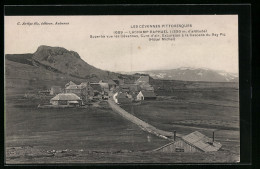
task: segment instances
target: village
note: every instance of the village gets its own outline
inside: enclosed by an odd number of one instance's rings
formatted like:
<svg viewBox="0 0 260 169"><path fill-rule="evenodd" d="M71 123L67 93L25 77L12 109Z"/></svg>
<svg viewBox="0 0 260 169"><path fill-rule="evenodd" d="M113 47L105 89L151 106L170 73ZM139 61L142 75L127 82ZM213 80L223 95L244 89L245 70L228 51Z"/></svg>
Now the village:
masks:
<svg viewBox="0 0 260 169"><path fill-rule="evenodd" d="M147 132L167 140L171 143L162 146L151 151L165 152L169 153L178 152L205 152L218 151L222 146L220 143L215 141L214 137L214 130L213 133L212 138L210 138L197 131L195 131L187 135L177 134L176 135L176 131L172 132L164 131L157 128L149 124L124 110L123 108L117 105L125 105L133 103L140 103L145 100L146 101L155 101L157 97L154 91L154 87L150 86L150 76L140 76L134 83L123 81L125 80L100 80L98 83L84 82L78 85L71 81L66 84L64 89L59 86L52 86L50 90L38 91L43 94L52 95L56 95L50 99L50 105L46 105L38 106L38 108L63 108L84 107L92 102L99 101L107 101L112 110L120 115L129 121L139 126L143 130Z"/></svg>
<svg viewBox="0 0 260 169"><path fill-rule="evenodd" d="M122 104L134 102L138 102L142 100L156 100L156 94L154 93L154 89L149 83L149 76L142 76L133 83L127 83L122 80L101 80L97 83L83 82L80 84L76 84L71 81L66 84L63 89L61 86L52 86L49 90L39 91L39 93L47 95L54 95L54 97L50 99L50 105L40 105L39 108L50 107L75 107L84 106L89 103L93 101L102 100L106 100L110 98L114 100L114 102L118 104Z"/></svg>

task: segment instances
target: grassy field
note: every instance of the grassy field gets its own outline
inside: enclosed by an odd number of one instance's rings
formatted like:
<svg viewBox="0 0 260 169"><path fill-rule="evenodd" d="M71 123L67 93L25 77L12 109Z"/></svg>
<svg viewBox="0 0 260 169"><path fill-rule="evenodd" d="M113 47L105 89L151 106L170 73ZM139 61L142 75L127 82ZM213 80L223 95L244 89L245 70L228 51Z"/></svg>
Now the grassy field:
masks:
<svg viewBox="0 0 260 169"><path fill-rule="evenodd" d="M139 105L122 105L121 107L130 113L150 124L160 129L167 131L177 131L177 133L185 135L197 130L209 137L213 136L211 131L215 131L215 140L220 142L223 146L223 150L234 153L235 156L239 159L240 140L239 137L239 113L238 90L234 88L210 88L206 89L197 89L175 90L174 92L160 93L156 101L144 101Z"/></svg>
<svg viewBox="0 0 260 169"><path fill-rule="evenodd" d="M19 163L17 164L26 164L30 163L37 164L48 163L63 164L67 164L67 163L71 164L75 163L80 164L80 163L89 164L97 163L99 164L106 163L104 164L115 163L129 163L127 164L136 163L158 163L162 164L167 163L168 166L170 162L171 163L179 163L183 164L188 163L224 163L237 162L237 157L231 153L223 151L207 153L173 153L151 152L106 152L98 152L82 150L74 150L66 152L56 152L55 155L42 152L41 150L29 147L25 147L20 151L24 154L26 151L26 155L21 156L18 158L13 158L8 161L13 164ZM13 148L16 152L20 152L19 148ZM31 154L32 151L37 153L37 155Z"/></svg>
<svg viewBox="0 0 260 169"><path fill-rule="evenodd" d="M62 109L38 109L37 106L40 101L36 99L32 100L25 99L21 96L17 95L12 97L8 96L6 100L6 135L5 139L6 147L6 163L33 162L37 161L40 162L42 158L49 157L54 154L49 151L64 151L63 155L65 156L74 152L78 152L97 153L96 161L102 162L102 158L98 158L98 153L106 153L131 152L151 150L167 143L167 141L153 136L143 131L137 126L124 119L112 111L108 106L106 102L102 103L100 108L95 107ZM122 162L122 159L117 159L117 162ZM54 161L48 159L49 163ZM66 160L62 160L61 161L66 162Z"/></svg>
<svg viewBox="0 0 260 169"><path fill-rule="evenodd" d="M160 129L168 131L177 130L178 133L187 134L196 130L211 137L211 131L215 130L216 140L223 144L223 150L218 152L208 153L162 153L149 151L168 143L167 141L149 134L143 131L137 126L124 119L109 108L106 102L102 102L99 107L78 108L64 109L38 109L37 105L43 101L43 99L32 99L24 98L22 94L16 94L9 92L6 96L6 135L5 139L6 147L6 162L9 164L32 163L182 163L223 162L221 163L235 162L239 160L239 151L238 110L232 102L232 107L209 105L202 101L204 97L197 101L202 103L188 103L188 101L196 101L190 97L186 98L185 94L162 96L155 101L144 102L140 105L131 106L127 105L122 106L124 109ZM213 103L221 104L222 96L218 103L211 100ZM203 95L209 96L209 93L203 91ZM48 103L48 98L46 98L44 103ZM187 91L187 96L190 96L194 91L189 94ZM232 94L225 93L231 98ZM230 105L226 101L225 104Z"/></svg>

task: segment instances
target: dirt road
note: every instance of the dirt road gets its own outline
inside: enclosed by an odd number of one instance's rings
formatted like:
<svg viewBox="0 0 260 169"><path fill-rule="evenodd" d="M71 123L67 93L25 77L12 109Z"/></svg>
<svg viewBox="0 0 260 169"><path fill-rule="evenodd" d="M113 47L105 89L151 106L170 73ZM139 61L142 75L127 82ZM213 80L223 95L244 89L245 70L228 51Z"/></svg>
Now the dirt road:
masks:
<svg viewBox="0 0 260 169"><path fill-rule="evenodd" d="M145 122L129 113L116 104L112 99L109 99L108 102L111 108L116 112L122 116L126 119L134 123L140 127L142 129L157 136L168 140L173 140L170 138L174 136L173 132L164 131L156 128L153 126ZM175 136L180 137L180 135L178 134Z"/></svg>

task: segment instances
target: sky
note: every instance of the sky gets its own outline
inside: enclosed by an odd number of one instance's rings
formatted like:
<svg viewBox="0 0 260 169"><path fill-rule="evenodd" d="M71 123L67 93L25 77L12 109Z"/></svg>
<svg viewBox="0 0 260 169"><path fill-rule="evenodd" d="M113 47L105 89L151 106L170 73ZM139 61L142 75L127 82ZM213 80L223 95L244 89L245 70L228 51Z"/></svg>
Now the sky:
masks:
<svg viewBox="0 0 260 169"><path fill-rule="evenodd" d="M222 70L234 73L238 73L238 19L237 15L160 15L118 16L116 15L112 16L105 15L101 16L5 16L4 26L5 38L5 54L34 53L40 45L54 46L63 47L77 52L83 60L92 65L103 70L128 72L135 71L172 69L182 67L207 68L217 70ZM177 30L186 31L193 30L206 30L209 35L222 33L226 36L183 37L177 38L173 41L149 41L149 38L90 38L90 35L114 35L114 31L120 31L127 32L131 31L158 30L165 30L161 25L172 25L174 24L191 24L193 27L183 28L167 28L167 31L172 30ZM29 23L39 22L40 24L44 22L51 23L59 22L70 23L63 25L20 25L24 22ZM160 28L142 28L142 25L160 25ZM140 28L131 28L132 25L136 25Z"/></svg>

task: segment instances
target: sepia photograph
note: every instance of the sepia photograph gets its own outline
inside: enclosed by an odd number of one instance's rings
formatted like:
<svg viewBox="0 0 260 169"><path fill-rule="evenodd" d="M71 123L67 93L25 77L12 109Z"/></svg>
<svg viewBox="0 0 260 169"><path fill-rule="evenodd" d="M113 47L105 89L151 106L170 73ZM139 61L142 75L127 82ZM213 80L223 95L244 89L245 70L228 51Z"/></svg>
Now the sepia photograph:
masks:
<svg viewBox="0 0 260 169"><path fill-rule="evenodd" d="M56 16L45 15L41 16L4 16L4 46L5 140L5 164L68 164L159 163L183 164L192 163L240 163L240 125L238 15L78 15Z"/></svg>

